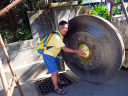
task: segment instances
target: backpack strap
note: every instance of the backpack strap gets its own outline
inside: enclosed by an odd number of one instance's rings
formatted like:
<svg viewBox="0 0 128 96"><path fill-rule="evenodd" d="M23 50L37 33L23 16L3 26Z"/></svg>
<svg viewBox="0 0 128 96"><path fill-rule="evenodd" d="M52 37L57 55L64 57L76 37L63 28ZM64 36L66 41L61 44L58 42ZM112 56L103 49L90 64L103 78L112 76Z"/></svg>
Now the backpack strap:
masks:
<svg viewBox="0 0 128 96"><path fill-rule="evenodd" d="M47 44L44 46L46 46L46 50L50 49L54 46L47 46ZM61 35L57 32L54 31L49 34L53 33L51 34L56 34L60 36Z"/></svg>
<svg viewBox="0 0 128 96"><path fill-rule="evenodd" d="M60 36L61 35L57 32L54 31L50 33L56 34Z"/></svg>
<svg viewBox="0 0 128 96"><path fill-rule="evenodd" d="M46 49L47 50L52 48L54 46L47 46Z"/></svg>

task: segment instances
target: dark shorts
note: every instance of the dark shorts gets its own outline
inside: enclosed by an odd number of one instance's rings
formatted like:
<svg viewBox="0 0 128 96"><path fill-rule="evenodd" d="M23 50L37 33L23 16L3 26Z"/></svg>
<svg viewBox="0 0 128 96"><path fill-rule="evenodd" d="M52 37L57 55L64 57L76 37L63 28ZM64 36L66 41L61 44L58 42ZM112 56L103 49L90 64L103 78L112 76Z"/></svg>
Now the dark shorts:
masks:
<svg viewBox="0 0 128 96"><path fill-rule="evenodd" d="M49 73L52 73L58 71L58 58L56 56L56 58L52 56L45 54L43 54L43 56L44 62L47 68Z"/></svg>

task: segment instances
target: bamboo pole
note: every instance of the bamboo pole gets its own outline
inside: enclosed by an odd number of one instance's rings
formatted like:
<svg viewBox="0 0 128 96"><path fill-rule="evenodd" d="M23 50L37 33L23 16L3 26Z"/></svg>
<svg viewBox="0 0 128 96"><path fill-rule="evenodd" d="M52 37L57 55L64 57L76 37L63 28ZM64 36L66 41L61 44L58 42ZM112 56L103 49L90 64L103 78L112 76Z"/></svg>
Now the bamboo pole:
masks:
<svg viewBox="0 0 128 96"><path fill-rule="evenodd" d="M24 0L16 0L14 1L10 4L4 8L0 11L0 16L5 15L3 14L9 11L9 10Z"/></svg>
<svg viewBox="0 0 128 96"><path fill-rule="evenodd" d="M4 89L6 95L8 92L8 86L6 78L4 72L2 62L0 58L0 74L2 82Z"/></svg>
<svg viewBox="0 0 128 96"><path fill-rule="evenodd" d="M10 68L12 75L16 77L16 75L11 64L10 59L5 46L3 40L1 36L1 33L0 35L0 44L7 59L8 64ZM23 93L21 89L17 78L16 79L15 81L21 96L23 96Z"/></svg>
<svg viewBox="0 0 128 96"><path fill-rule="evenodd" d="M14 76L11 83L9 90L9 94L11 94L11 96L13 95L14 87L16 79L16 77Z"/></svg>
<svg viewBox="0 0 128 96"><path fill-rule="evenodd" d="M15 79L13 79L12 84L13 84L14 81L16 82L16 85L17 85L20 95L23 96L23 93L20 87L20 85L19 85L18 79L16 78L16 75L10 62L10 59L6 49L1 36L1 34L0 34L0 45L1 45L1 47L2 47L3 51L7 59L7 62L8 62L10 69L14 77L15 77ZM0 16L4 15L4 13L8 12L9 10L24 0L15 0L15 1L13 1L13 2L1 10L0 12ZM14 87L11 87L10 90L11 90L11 93L13 91ZM7 85L4 85L5 86L5 90L7 92L7 88L6 89ZM9 94L11 94L8 92L7 96L11 96ZM1 76L3 76L1 75ZM2 77L3 78L3 77Z"/></svg>

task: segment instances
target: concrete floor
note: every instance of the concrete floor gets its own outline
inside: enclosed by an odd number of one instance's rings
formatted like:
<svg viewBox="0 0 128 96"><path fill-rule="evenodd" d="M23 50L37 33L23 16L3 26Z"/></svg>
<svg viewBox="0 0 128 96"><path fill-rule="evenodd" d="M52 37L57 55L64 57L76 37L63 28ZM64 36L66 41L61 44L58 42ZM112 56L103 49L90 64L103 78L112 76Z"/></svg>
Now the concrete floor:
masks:
<svg viewBox="0 0 128 96"><path fill-rule="evenodd" d="M79 82L70 86L64 89L68 90L67 91L67 94L63 95L66 96L128 96L128 70L126 71L120 70L120 71L115 77L108 81L103 84L95 84L86 82L82 80L79 80ZM48 96L58 96L60 95L56 95L53 93Z"/></svg>
<svg viewBox="0 0 128 96"><path fill-rule="evenodd" d="M125 70L120 70L120 72L110 80L106 82L103 84L95 84L87 82L82 80L78 77L73 74L72 72L68 71L67 74L71 77L75 79L78 83L73 84L66 87L65 90L67 90L67 94L63 95L64 96L128 96L128 69L127 71ZM24 95L25 96L39 96L35 86L34 83L35 82L29 82L25 84L22 84L21 87L23 91ZM13 96L20 96L18 91L16 87L13 94ZM53 93L51 93L46 96L60 96L56 94L52 92ZM1 94L3 93L2 90L0 96L5 96Z"/></svg>

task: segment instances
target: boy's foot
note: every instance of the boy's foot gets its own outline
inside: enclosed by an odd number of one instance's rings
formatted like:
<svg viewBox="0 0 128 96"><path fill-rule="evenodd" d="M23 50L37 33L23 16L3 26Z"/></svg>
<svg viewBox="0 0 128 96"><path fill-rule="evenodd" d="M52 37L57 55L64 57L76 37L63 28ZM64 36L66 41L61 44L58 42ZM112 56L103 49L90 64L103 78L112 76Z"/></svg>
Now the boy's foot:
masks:
<svg viewBox="0 0 128 96"><path fill-rule="evenodd" d="M63 95L67 93L65 90L58 87L56 90L54 90L55 93L61 95Z"/></svg>

